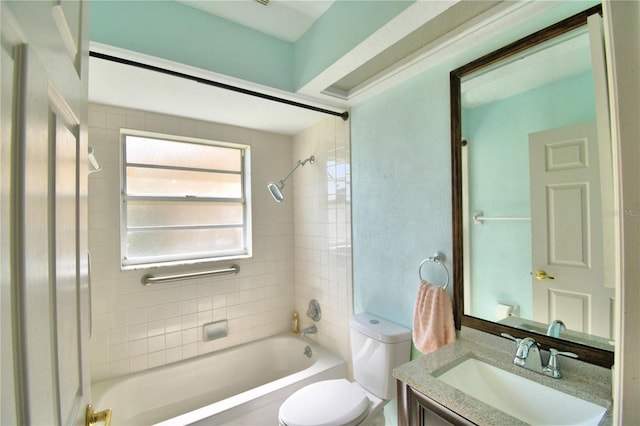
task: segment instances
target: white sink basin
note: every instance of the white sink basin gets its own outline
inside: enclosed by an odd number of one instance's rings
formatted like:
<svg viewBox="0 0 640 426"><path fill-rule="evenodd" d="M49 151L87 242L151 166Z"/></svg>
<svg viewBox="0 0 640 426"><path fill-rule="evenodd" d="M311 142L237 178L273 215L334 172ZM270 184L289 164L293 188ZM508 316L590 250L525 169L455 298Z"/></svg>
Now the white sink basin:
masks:
<svg viewBox="0 0 640 426"><path fill-rule="evenodd" d="M475 359L471 358L457 365L438 376L440 380L487 404L527 423L534 425L597 425L607 410L598 405L548 387Z"/></svg>

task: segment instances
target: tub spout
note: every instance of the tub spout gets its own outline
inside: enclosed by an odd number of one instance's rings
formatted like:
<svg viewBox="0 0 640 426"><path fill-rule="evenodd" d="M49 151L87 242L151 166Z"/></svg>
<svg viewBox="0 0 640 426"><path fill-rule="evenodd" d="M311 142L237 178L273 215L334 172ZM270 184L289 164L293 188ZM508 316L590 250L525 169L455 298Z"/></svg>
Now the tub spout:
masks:
<svg viewBox="0 0 640 426"><path fill-rule="evenodd" d="M314 325L311 326L306 328L301 331L301 336L304 336L308 334L313 334L317 333L317 327Z"/></svg>

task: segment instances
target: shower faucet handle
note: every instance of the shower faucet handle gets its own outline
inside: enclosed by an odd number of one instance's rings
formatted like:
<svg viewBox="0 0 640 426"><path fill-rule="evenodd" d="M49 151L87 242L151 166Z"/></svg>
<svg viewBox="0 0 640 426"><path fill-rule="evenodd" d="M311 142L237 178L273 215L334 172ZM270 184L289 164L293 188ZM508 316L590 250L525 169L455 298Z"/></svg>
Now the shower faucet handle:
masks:
<svg viewBox="0 0 640 426"><path fill-rule="evenodd" d="M312 299L309 303L307 313L307 317L311 318L314 322L318 322L321 318L321 310L319 302L315 299Z"/></svg>

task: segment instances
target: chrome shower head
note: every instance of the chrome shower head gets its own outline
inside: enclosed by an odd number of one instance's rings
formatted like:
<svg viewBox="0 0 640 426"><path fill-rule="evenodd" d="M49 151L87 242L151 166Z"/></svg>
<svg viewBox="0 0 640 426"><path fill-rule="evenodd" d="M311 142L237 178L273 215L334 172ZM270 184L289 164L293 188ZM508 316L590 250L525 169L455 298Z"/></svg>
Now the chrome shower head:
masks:
<svg viewBox="0 0 640 426"><path fill-rule="evenodd" d="M269 182L267 186L271 193L271 194L276 202L279 202L283 201L284 197L281 191L282 188L273 182Z"/></svg>
<svg viewBox="0 0 640 426"><path fill-rule="evenodd" d="M308 162L313 165L315 161L315 156L311 156L303 161L302 160L298 160L297 164L285 178L279 181L279 185L273 182L268 182L267 187L276 202L281 202L284 200L284 196L281 190L285 187L285 182L293 173L299 166L304 166Z"/></svg>

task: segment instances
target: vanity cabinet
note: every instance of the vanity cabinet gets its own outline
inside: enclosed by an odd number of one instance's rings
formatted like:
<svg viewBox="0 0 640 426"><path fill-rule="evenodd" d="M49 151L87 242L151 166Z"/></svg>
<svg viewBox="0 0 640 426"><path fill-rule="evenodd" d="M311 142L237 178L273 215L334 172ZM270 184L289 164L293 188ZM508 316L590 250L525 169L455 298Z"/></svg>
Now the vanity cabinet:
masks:
<svg viewBox="0 0 640 426"><path fill-rule="evenodd" d="M414 389L400 380L397 380L397 388L398 422L399 426L420 426L424 425L435 426L467 426L476 424L467 419Z"/></svg>

